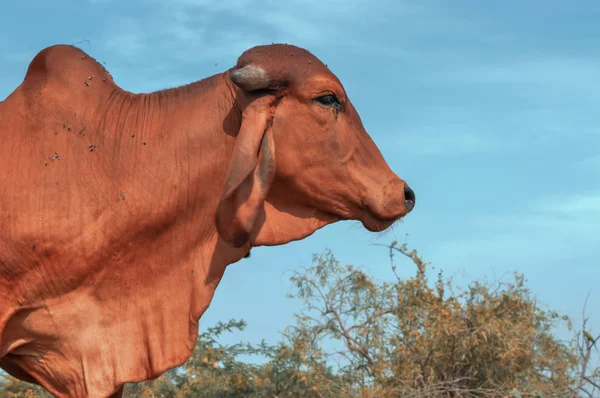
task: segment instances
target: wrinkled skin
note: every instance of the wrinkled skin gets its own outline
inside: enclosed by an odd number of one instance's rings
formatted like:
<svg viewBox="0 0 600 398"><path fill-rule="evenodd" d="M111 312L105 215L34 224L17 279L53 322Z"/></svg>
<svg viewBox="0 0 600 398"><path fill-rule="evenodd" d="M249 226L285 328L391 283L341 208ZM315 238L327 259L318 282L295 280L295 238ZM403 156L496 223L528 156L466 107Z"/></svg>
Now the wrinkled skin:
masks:
<svg viewBox="0 0 600 398"><path fill-rule="evenodd" d="M58 397L121 397L123 383L149 380L186 361L195 345L200 317L208 307L227 266L247 256L253 246L282 244L304 238L326 225L341 220L360 220L369 231L385 230L414 207L414 192L391 170L365 130L340 81L322 62L305 50L283 44L251 48L240 57L235 68L184 87L147 94L135 94L122 90L99 64L82 51L70 46L54 46L41 51L33 60L22 84L0 105L0 173L4 186L0 198L0 366L15 377L38 383Z"/></svg>

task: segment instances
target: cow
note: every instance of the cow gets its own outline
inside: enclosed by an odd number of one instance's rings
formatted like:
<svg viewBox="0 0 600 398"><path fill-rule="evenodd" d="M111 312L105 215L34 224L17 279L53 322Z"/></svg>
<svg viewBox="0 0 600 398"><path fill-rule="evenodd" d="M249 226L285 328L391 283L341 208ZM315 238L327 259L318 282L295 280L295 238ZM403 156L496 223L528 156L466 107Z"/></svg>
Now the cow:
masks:
<svg viewBox="0 0 600 398"><path fill-rule="evenodd" d="M227 266L247 256L252 247L281 245L308 237L322 227L343 220L357 220L371 232L384 231L413 210L416 195L406 182L393 172L366 131L341 82L324 63L306 49L285 44L256 45L242 53L233 68L185 86L148 93L132 93L119 87L105 68L81 49L68 45L54 45L40 51L31 61L22 82L0 105L0 314L0 367L18 379L36 383L57 397L121 397L124 384L153 379L188 360L197 340L199 320L208 307Z"/></svg>

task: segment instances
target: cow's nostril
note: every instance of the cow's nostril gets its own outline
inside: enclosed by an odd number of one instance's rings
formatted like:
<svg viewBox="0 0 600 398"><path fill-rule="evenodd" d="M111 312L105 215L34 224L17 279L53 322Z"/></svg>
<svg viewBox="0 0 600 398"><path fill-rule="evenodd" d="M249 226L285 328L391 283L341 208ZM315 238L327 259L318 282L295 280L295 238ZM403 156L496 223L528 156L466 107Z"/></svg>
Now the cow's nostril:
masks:
<svg viewBox="0 0 600 398"><path fill-rule="evenodd" d="M406 203L407 211L408 212L412 211L413 207L414 209L416 199L414 191L406 184L405 183L404 190L404 194Z"/></svg>

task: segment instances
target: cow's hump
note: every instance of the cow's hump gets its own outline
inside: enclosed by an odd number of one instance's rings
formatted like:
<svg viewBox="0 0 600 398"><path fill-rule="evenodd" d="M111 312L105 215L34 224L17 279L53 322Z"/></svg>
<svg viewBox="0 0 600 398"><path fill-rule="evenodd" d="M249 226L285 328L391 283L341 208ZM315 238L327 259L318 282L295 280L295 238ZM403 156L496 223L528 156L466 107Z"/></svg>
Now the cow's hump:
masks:
<svg viewBox="0 0 600 398"><path fill-rule="evenodd" d="M41 50L31 61L22 85L23 89L37 91L41 86L50 85L58 85L77 92L84 88L94 92L109 92L118 87L113 80L109 72L98 62L82 50L70 45L54 45Z"/></svg>

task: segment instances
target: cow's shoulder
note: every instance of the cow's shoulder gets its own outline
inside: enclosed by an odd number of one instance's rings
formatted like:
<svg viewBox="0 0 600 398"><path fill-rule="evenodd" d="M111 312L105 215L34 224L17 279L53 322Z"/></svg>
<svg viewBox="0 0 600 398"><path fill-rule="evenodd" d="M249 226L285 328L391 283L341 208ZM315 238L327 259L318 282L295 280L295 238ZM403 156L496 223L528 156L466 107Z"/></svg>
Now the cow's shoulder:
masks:
<svg viewBox="0 0 600 398"><path fill-rule="evenodd" d="M105 67L82 50L70 45L53 45L42 50L34 56L29 66L22 85L23 90L36 93L42 87L50 89L54 87L60 90L64 89L73 94L88 92L88 93L109 92L118 87Z"/></svg>

